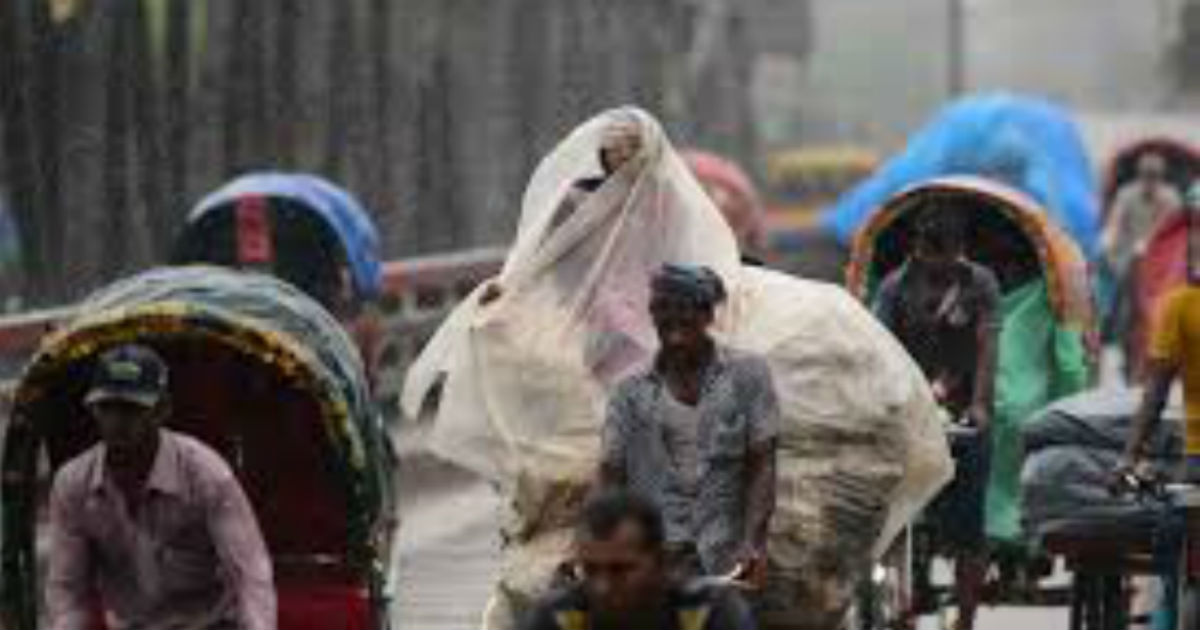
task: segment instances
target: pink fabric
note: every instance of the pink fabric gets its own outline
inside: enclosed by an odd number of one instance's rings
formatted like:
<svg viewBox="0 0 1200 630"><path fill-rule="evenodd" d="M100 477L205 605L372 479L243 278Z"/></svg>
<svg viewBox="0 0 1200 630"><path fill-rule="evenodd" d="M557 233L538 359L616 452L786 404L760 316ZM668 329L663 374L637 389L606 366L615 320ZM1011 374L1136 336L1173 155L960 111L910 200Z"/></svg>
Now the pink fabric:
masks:
<svg viewBox="0 0 1200 630"><path fill-rule="evenodd" d="M238 628L249 630L275 630L276 606L271 563L252 508L228 465L217 453L193 438L163 429L159 449L136 514L127 509L125 498L105 473L103 444L93 447L64 466L55 478L50 505L51 558L46 585L51 627L58 630L79 630L89 626L92 593L99 589L109 628L116 630L140 628L163 630Z"/></svg>
<svg viewBox="0 0 1200 630"><path fill-rule="evenodd" d="M682 152L682 156L699 181L708 187L715 186L724 189L729 196L728 201L714 200L736 234L743 249L760 249L764 246L765 230L765 211L755 186L742 168L726 158L704 151L692 149Z"/></svg>
<svg viewBox="0 0 1200 630"><path fill-rule="evenodd" d="M738 195L744 203L751 205L756 213L760 213L762 209L760 200L756 189L748 176L738 165L727 159L714 154L698 150L686 150L682 155L699 180L723 186Z"/></svg>

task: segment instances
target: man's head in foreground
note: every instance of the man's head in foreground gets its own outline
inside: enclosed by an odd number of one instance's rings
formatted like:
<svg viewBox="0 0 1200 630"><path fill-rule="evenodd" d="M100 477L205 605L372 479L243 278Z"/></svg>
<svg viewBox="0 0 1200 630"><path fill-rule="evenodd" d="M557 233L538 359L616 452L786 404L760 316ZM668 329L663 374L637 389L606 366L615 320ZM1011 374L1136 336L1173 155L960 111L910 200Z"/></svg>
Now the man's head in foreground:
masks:
<svg viewBox="0 0 1200 630"><path fill-rule="evenodd" d="M596 613L615 614L644 610L660 601L667 585L663 553L663 526L661 516L654 505L640 496L621 490L603 492L585 506L576 534L576 560L590 604Z"/></svg>

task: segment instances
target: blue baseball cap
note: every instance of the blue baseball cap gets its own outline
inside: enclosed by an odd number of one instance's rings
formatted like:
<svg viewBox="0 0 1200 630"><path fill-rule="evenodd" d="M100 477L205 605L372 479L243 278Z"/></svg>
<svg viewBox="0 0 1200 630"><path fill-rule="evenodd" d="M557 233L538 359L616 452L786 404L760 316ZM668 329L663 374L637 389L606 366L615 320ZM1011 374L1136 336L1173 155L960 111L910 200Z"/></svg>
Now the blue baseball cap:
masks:
<svg viewBox="0 0 1200 630"><path fill-rule="evenodd" d="M114 401L127 402L150 409L157 406L167 392L168 378L167 366L157 352L146 346L138 344L128 344L111 349L101 354L96 363L92 386L85 399L85 404L89 406Z"/></svg>

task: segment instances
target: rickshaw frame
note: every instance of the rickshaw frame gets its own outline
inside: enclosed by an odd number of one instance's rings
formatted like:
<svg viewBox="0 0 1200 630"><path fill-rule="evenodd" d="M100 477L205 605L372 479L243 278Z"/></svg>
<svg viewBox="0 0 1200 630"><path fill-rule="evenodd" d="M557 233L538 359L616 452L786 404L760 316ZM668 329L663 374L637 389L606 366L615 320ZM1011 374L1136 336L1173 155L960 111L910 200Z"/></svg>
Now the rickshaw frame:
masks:
<svg viewBox="0 0 1200 630"><path fill-rule="evenodd" d="M859 300L868 300L880 279L874 268L881 235L915 207L938 198L974 197L999 212L1021 231L1037 256L1042 278L1046 281L1049 302L1055 318L1082 334L1093 378L1098 354L1097 324L1087 280L1087 265L1082 254L1065 233L1051 224L1036 201L1015 189L978 177L950 177L930 180L911 186L893 197L872 215L856 234L846 272L846 286ZM891 559L900 564L897 590L902 593L907 616L921 614L912 607L921 598L941 603L943 592L935 586L932 593L913 593L913 577L917 567L927 565L940 546L920 524L901 535L899 554L903 557ZM1055 588L1033 592L1035 602L1017 601L1018 604L1055 602L1064 598ZM912 622L912 618L884 621L902 625Z"/></svg>
<svg viewBox="0 0 1200 630"><path fill-rule="evenodd" d="M296 289L274 278L209 267L159 269L112 285L86 302L79 317L46 337L24 373L14 395L12 420L5 436L3 458L3 564L4 606L7 618L18 629L35 629L38 618L35 536L39 485L46 482L38 473L38 456L62 419L39 417L40 409L54 398L68 370L80 368L105 349L123 343L202 342L244 358L307 397L319 412L320 433L326 436L329 457L323 465L333 466L331 483L345 494L344 556L338 565L359 576L367 590L368 612L374 619L372 627L388 627L385 562L390 561L392 539L387 446L366 433L377 419L361 415L371 413L360 365L350 358L346 364L334 362L345 374L333 376L328 358L293 336L294 325L309 327L341 348L338 355L348 357L352 343L335 321ZM133 291L137 282L168 284L175 281L186 288L206 288L205 275L242 286L240 290L259 293L277 291L279 297L258 299L290 302L292 326L270 327L271 317L254 317L253 308L245 314L175 294L121 304L121 291ZM290 562L286 556L273 555L277 565Z"/></svg>
<svg viewBox="0 0 1200 630"><path fill-rule="evenodd" d="M1128 581L1133 576L1162 576L1156 564L1154 544L1151 536L1145 533L1128 535L1090 536L1055 532L1044 537L1045 547L1064 559L1072 575L1069 621L1069 630L1125 630L1133 620ZM1197 534L1200 529L1200 487L1178 484L1169 484L1160 489L1162 496L1153 500L1163 502L1165 508L1181 510L1185 524L1181 545L1184 551L1177 564L1178 591L1177 630L1194 630L1200 610L1200 539Z"/></svg>
<svg viewBox="0 0 1200 630"><path fill-rule="evenodd" d="M1127 379L1136 381L1142 378L1144 345L1147 336L1148 312L1154 306L1144 303L1145 294L1142 285L1145 274L1156 271L1145 267L1153 246L1171 235L1178 223L1178 217L1169 215L1163 217L1152 229L1146 240L1147 249L1133 258L1124 276L1115 279L1119 286L1113 309L1106 326L1111 332L1105 334L1117 334L1115 341L1124 349L1125 359L1124 373ZM1118 192L1133 176L1122 177L1121 171L1136 168L1136 159L1145 151L1156 150L1161 153L1173 155L1175 160L1184 155L1191 165L1192 180L1200 175L1200 149L1185 141L1166 136L1157 135L1139 139L1124 145L1110 157L1105 173L1102 212L1106 227L1112 216L1112 207ZM1125 309L1132 309L1132 320L1128 329L1116 330L1119 322L1127 322L1121 315L1131 312ZM1168 156L1168 170L1172 158ZM1179 190L1182 195L1187 190Z"/></svg>

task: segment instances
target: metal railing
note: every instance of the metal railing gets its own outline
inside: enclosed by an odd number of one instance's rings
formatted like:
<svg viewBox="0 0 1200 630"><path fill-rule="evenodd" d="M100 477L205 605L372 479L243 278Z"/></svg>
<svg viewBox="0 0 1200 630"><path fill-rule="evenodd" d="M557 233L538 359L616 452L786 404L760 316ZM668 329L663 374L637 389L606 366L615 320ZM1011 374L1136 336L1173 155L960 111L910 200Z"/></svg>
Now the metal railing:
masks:
<svg viewBox="0 0 1200 630"><path fill-rule="evenodd" d="M386 415L397 413L398 399L405 372L446 315L482 282L496 275L502 266L506 252L504 248L484 248L443 254L395 260L384 264L384 291L378 301L385 331L385 340L380 359L377 397ZM43 338L74 315L75 307L67 306L0 317L0 383L10 382L18 377L26 364L39 347Z"/></svg>
<svg viewBox="0 0 1200 630"><path fill-rule="evenodd" d="M407 369L451 310L480 284L498 274L507 251L498 247L392 261L385 266L384 294L379 301L385 333L384 346L379 356L376 398L385 417L394 418L399 417L399 396Z"/></svg>

